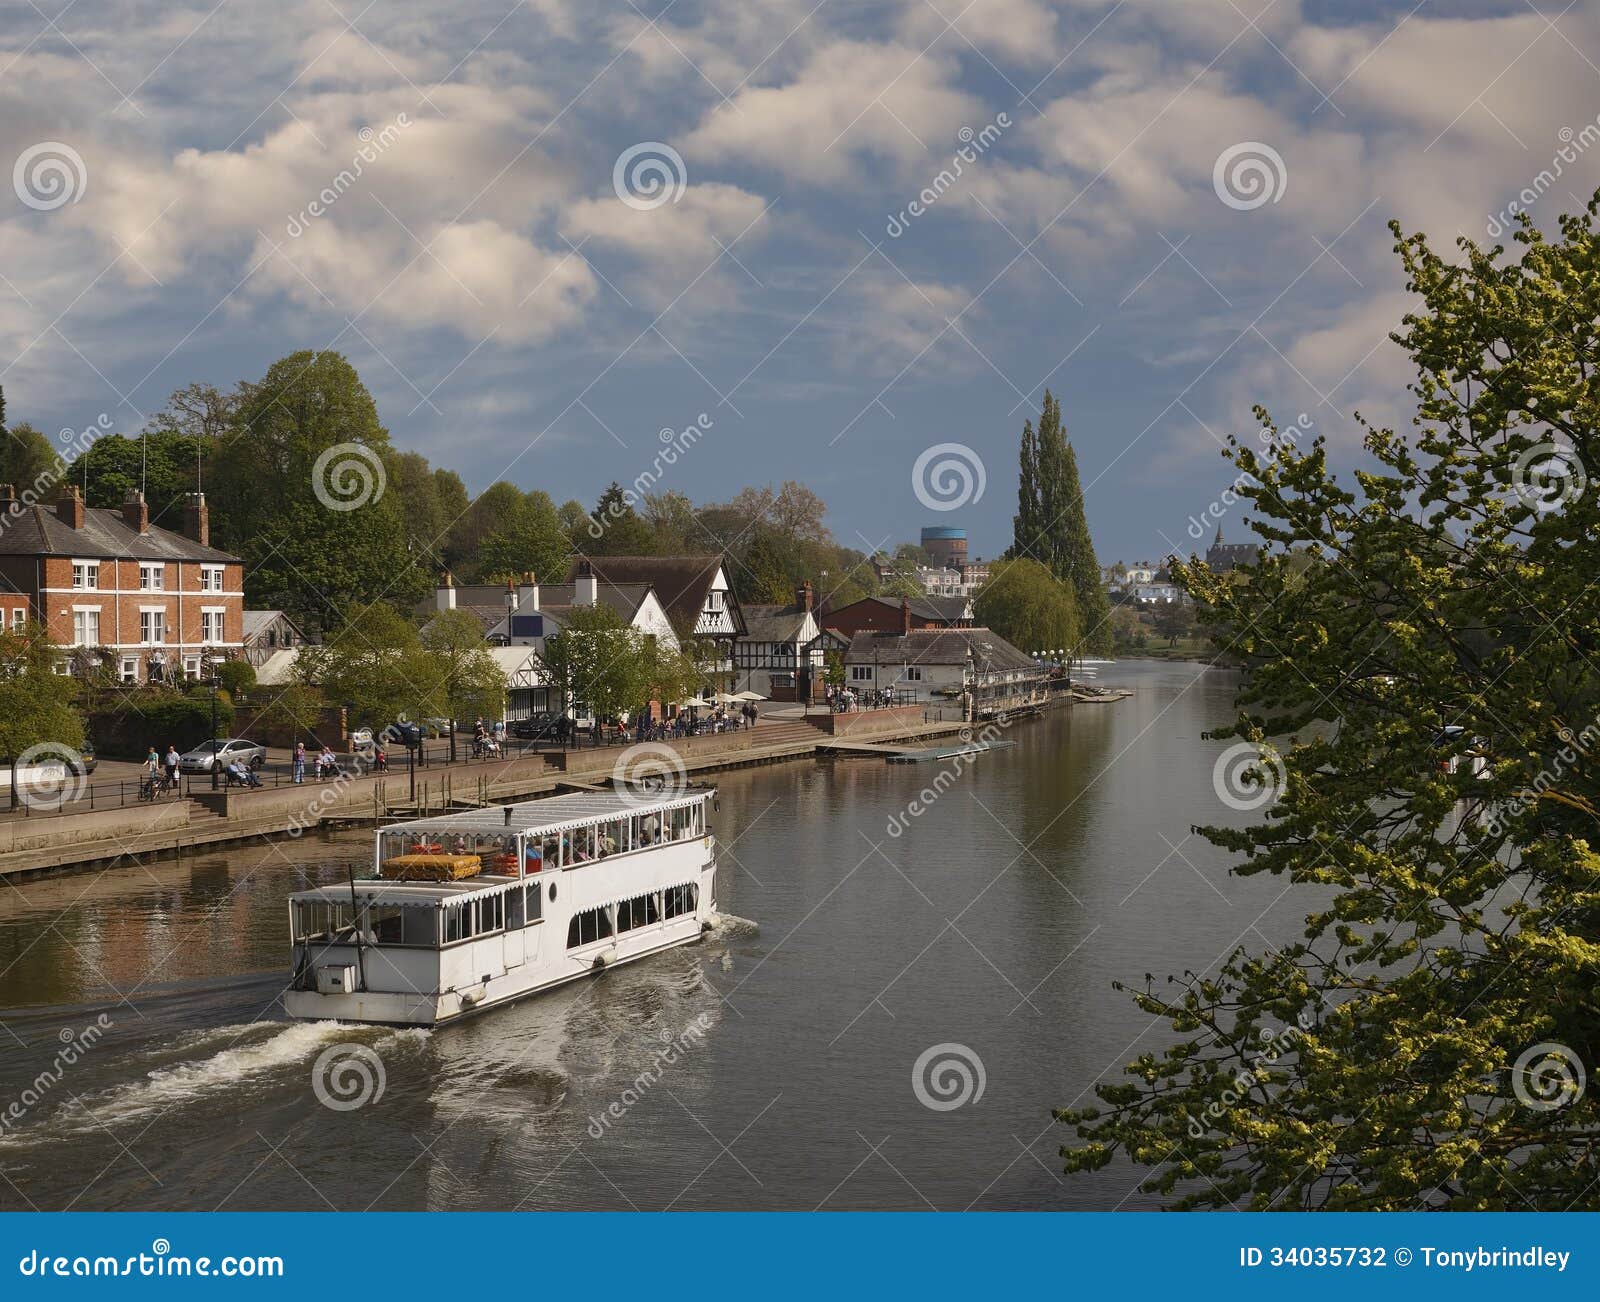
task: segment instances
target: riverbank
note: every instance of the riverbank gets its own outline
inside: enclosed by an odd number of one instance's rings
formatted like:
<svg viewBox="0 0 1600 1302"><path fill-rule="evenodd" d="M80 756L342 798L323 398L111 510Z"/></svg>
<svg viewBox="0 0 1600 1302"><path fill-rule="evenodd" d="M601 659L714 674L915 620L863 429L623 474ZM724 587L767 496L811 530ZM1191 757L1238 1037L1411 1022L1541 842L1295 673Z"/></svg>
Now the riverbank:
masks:
<svg viewBox="0 0 1600 1302"><path fill-rule="evenodd" d="M963 722L930 720L921 706L817 717L816 723L797 720L764 722L752 729L645 745L645 749L608 747L532 753L497 764L418 772L413 799L410 775L398 771L256 790L227 789L166 802L40 819L13 818L0 822L0 877L19 880L55 873L184 854L215 847L342 826L376 826L385 819L540 797L572 786L611 782L632 750L654 763L649 772L660 773L663 762L674 763L686 775L814 757L839 737L880 742L934 739L960 732Z"/></svg>

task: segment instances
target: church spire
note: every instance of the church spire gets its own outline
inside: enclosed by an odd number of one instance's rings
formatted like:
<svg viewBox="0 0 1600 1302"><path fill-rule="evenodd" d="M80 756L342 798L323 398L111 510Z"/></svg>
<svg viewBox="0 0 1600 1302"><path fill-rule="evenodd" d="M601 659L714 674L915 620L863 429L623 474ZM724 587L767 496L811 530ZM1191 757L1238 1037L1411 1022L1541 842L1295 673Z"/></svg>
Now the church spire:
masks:
<svg viewBox="0 0 1600 1302"><path fill-rule="evenodd" d="M1213 545L1213 548L1220 548L1223 544L1223 535L1222 528L1219 521L1218 527Z"/></svg>

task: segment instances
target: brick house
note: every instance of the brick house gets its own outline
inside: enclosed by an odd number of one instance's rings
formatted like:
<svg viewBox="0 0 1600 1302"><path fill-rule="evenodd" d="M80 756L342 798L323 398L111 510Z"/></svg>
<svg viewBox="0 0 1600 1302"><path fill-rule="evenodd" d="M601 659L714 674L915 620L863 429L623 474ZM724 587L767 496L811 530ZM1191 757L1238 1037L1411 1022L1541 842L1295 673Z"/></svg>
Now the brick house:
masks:
<svg viewBox="0 0 1600 1302"><path fill-rule="evenodd" d="M820 620L822 627L847 639L857 633L867 631L895 632L922 629L971 627L973 619L971 598L961 596L923 596L908 599L884 596L870 596L838 608L824 611Z"/></svg>
<svg viewBox="0 0 1600 1302"><path fill-rule="evenodd" d="M11 592L26 600L26 617L40 621L56 645L104 653L121 682L172 681L201 674L204 663L238 657L244 644L242 559L210 547L208 513L203 494L189 494L181 533L151 524L144 496L136 490L120 511L86 507L77 487L68 487L53 507L19 502L13 485L0 485L0 605L12 627L21 623Z"/></svg>

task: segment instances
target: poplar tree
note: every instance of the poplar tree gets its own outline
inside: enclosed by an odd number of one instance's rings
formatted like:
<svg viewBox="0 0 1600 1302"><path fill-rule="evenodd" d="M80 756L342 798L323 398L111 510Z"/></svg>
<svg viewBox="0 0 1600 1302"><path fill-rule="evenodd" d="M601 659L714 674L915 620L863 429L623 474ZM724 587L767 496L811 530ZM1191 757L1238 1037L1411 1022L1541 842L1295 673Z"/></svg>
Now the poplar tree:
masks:
<svg viewBox="0 0 1600 1302"><path fill-rule="evenodd" d="M1075 455L1062 426L1059 401L1047 389L1037 430L1025 421L1020 456L1018 512L1014 522L1014 541L1007 557L1036 559L1072 590L1081 628L1079 650L1094 654L1109 653L1112 641L1109 606L1085 513L1082 488Z"/></svg>

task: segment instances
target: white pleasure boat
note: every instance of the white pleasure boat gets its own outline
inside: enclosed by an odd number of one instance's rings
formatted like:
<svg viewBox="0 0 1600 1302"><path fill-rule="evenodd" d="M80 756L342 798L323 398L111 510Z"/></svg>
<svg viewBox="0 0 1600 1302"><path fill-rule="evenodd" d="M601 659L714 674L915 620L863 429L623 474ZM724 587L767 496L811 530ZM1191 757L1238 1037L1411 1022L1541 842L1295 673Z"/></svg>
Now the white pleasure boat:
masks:
<svg viewBox="0 0 1600 1302"><path fill-rule="evenodd" d="M283 1001L290 1017L415 1026L438 1025L697 938L715 910L715 853L708 818L715 790L700 789L668 795L631 791L580 793L393 824L377 832L373 876L296 893L289 897L294 980Z"/></svg>

